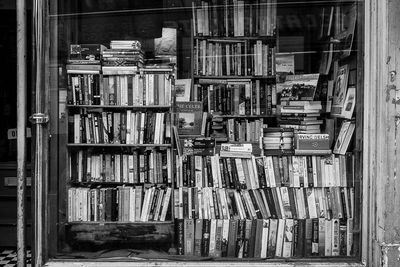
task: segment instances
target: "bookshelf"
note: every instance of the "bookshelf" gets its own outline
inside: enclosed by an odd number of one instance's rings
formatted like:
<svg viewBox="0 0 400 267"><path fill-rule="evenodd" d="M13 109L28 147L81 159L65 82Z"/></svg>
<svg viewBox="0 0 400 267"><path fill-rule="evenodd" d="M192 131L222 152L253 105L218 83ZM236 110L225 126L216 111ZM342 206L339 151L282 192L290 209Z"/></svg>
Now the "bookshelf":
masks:
<svg viewBox="0 0 400 267"><path fill-rule="evenodd" d="M135 41L126 41L128 48L122 44L116 45L112 40L110 49L100 46L98 56L103 59L97 62L70 60L67 65L68 91L66 110L68 119L66 143L67 162L66 187L67 204L66 219L64 223L65 241L72 249L87 248L92 246L97 248L133 246L138 246L145 241L148 247L168 247L173 237L173 211L171 207L173 196L173 189L174 140L170 137L173 122L174 90L174 68L147 68L143 66L142 54L139 43ZM112 59L117 56L121 56L115 63Z"/></svg>
<svg viewBox="0 0 400 267"><path fill-rule="evenodd" d="M353 152L333 153L333 142L337 142L337 136L329 130L337 120L326 110L325 99L320 104L312 98L292 99L292 95L278 88L275 69L276 29L276 1L266 1L247 4L243 1L225 1L223 5L217 5L212 1L193 1L192 71L193 85L191 101L201 101L207 117L205 136L200 137L180 135L183 141L182 156L176 156L176 180L174 190L174 206L176 245L178 255L220 258L312 258L331 257L342 258L355 256L353 235L354 223L357 217L355 159ZM286 80L300 86L303 91L316 90L319 74L307 74L300 77L291 77ZM205 139L214 141L214 146L205 143ZM262 20L266 29L257 27ZM301 84L304 79L312 82Z"/></svg>

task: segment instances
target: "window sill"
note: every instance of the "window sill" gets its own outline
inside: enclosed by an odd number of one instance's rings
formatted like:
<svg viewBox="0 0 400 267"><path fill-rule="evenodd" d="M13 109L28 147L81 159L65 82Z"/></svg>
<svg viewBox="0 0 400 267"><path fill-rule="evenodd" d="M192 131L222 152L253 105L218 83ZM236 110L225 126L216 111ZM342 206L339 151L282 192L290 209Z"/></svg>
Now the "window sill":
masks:
<svg viewBox="0 0 400 267"><path fill-rule="evenodd" d="M63 267L68 266L75 267L104 267L109 266L128 267L138 266L142 267L151 266L183 266L187 267L196 266L236 266L240 267L245 266L268 266L291 267L295 266L298 267L308 267L312 266L325 267L363 267L365 265L358 261L354 260L333 259L329 258L325 259L299 260L282 261L278 260L258 261L244 261L243 259L239 261L163 261L157 260L153 261L149 260L135 260L134 258L130 259L113 258L113 259L83 260L50 260L43 266L50 267Z"/></svg>

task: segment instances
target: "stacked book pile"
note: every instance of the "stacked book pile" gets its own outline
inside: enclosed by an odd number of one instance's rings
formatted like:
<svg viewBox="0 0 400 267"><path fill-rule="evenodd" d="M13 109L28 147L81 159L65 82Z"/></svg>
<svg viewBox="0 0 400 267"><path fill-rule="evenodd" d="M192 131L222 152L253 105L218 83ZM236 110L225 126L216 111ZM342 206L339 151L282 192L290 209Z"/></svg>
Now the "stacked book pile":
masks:
<svg viewBox="0 0 400 267"><path fill-rule="evenodd" d="M144 53L141 47L141 42L134 40L124 40L120 41L111 41L110 45L110 49L106 49L102 51L103 66L131 66L142 67L144 62Z"/></svg>
<svg viewBox="0 0 400 267"><path fill-rule="evenodd" d="M301 133L314 134L321 133L320 125L323 123L323 120L319 119L322 111L322 105L320 101L288 101L283 103L280 107L280 112L281 116L279 120L279 127L284 128L289 128L294 129L294 133Z"/></svg>
<svg viewBox="0 0 400 267"><path fill-rule="evenodd" d="M89 44L74 44L70 46L68 63L66 66L67 74L69 75L68 84L68 104L79 105L97 105L101 104L100 78L101 66L101 54L105 47L101 45Z"/></svg>
<svg viewBox="0 0 400 267"><path fill-rule="evenodd" d="M266 155L288 155L293 154L293 146L294 130L291 128L286 128L273 127L269 128L263 128L262 147Z"/></svg>

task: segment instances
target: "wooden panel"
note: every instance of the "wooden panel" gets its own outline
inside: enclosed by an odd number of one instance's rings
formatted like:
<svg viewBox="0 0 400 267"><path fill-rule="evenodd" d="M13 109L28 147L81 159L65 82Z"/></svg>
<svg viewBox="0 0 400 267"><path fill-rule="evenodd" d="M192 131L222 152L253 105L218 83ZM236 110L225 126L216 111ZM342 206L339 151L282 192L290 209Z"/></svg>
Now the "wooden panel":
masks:
<svg viewBox="0 0 400 267"><path fill-rule="evenodd" d="M241 261L219 261L221 262L213 261L208 262L204 261L185 261L187 262L179 261L156 261L158 262L150 261L129 261L122 262L108 261L104 259L100 261L52 261L47 263L45 267L62 267L66 266L87 267L107 267L111 266L120 267L131 267L138 266L142 267L153 266L170 266L177 267L183 266L187 267L208 266L219 267L228 266L235 266L239 267L250 266L250 267L259 266L268 267L268 266L291 267L339 267L360 267L365 266L360 263L348 263L328 262L327 258L323 261L305 262L291 262L275 261L271 262L259 261L249 262L248 259Z"/></svg>
<svg viewBox="0 0 400 267"><path fill-rule="evenodd" d="M67 224L65 228L66 234L66 242L73 248L78 248L94 246L98 249L100 247L123 247L127 245L132 245L137 244L150 247L156 245L168 244L173 242L174 230L174 224L170 222L168 223L105 223L103 224L95 222L97 223L75 223Z"/></svg>

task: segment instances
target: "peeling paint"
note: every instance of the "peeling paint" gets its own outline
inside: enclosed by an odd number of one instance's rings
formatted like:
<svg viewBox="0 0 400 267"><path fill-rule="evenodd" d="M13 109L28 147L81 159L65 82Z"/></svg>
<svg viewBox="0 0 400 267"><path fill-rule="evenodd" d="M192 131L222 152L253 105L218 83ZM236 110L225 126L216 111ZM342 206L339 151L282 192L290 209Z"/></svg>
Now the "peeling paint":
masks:
<svg viewBox="0 0 400 267"><path fill-rule="evenodd" d="M381 243L381 255L382 253L381 262L381 267L389 267L389 260L388 253L389 249L394 247L398 247L397 250L399 253L397 259L397 261L400 261L400 243L392 243L388 244L384 243Z"/></svg>
<svg viewBox="0 0 400 267"><path fill-rule="evenodd" d="M397 87L394 85L387 85L386 88L386 102L389 102L390 100L390 91L392 90L397 91Z"/></svg>

